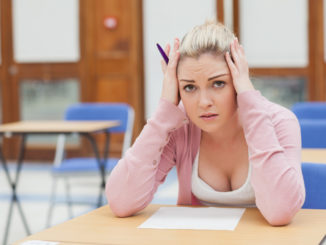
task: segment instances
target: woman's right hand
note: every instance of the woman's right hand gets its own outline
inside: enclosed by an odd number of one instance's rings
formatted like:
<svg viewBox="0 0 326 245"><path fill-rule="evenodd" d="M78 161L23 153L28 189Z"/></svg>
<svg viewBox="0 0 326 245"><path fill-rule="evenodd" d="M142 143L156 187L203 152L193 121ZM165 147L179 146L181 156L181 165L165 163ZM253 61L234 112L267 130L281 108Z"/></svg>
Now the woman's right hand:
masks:
<svg viewBox="0 0 326 245"><path fill-rule="evenodd" d="M165 48L165 52L169 58L169 61L167 65L163 59L161 62L162 70L164 75L163 84L163 86L161 98L162 98L171 102L175 104L176 105L178 105L180 99L179 98L179 92L177 74L177 67L179 60L180 54L178 50L179 48L179 39L176 38L174 42L174 46L172 51L170 55L170 46L168 43Z"/></svg>

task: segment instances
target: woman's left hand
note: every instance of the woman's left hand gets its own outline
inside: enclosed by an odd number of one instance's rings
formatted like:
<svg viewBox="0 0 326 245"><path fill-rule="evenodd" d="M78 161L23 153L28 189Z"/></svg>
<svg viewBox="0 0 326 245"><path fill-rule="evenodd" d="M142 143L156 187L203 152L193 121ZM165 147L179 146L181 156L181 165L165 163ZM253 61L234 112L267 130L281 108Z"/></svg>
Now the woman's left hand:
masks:
<svg viewBox="0 0 326 245"><path fill-rule="evenodd" d="M232 60L228 51L225 55L225 56L228 66L230 70L233 81L233 84L237 93L238 94L245 91L254 90L253 84L251 82L249 76L249 69L247 61L245 55L243 47L239 44L237 37L230 45Z"/></svg>

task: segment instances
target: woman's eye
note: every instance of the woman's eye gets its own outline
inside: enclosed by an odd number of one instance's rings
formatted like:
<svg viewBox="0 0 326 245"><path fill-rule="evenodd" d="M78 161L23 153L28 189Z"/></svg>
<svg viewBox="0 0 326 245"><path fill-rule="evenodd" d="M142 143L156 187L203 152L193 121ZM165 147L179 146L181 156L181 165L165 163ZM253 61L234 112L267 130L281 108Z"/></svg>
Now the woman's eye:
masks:
<svg viewBox="0 0 326 245"><path fill-rule="evenodd" d="M221 87L224 87L225 83L224 81L215 81L213 84L214 87L219 87L217 88Z"/></svg>
<svg viewBox="0 0 326 245"><path fill-rule="evenodd" d="M184 90L187 92L191 92L195 90L195 86L190 84L191 85L188 85L184 86Z"/></svg>

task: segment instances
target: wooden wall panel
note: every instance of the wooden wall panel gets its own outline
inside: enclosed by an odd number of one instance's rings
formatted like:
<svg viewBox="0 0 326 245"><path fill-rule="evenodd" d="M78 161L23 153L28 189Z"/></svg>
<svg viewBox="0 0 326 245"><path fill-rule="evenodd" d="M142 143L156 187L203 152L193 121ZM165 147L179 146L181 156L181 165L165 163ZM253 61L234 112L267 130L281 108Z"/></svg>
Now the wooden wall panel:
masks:
<svg viewBox="0 0 326 245"><path fill-rule="evenodd" d="M99 76L113 75L120 74L129 74L130 70L129 62L127 59L115 58L109 58L99 57L96 62L96 75Z"/></svg>
<svg viewBox="0 0 326 245"><path fill-rule="evenodd" d="M96 14L95 18L96 32L96 50L98 54L102 53L123 52L128 56L130 50L131 34L130 28L132 20L131 18L133 9L131 9L131 1L121 0L95 0L96 8ZM111 16L116 18L118 22L117 28L112 30L105 28L103 24L105 17Z"/></svg>
<svg viewBox="0 0 326 245"><path fill-rule="evenodd" d="M123 78L112 78L104 79L106 78L102 78L97 81L97 90L96 94L97 98L96 99L97 101L110 102L125 102L131 104L129 93L130 93L128 86L129 81L127 79Z"/></svg>
<svg viewBox="0 0 326 245"><path fill-rule="evenodd" d="M81 0L84 8L85 24L83 33L85 38L85 61L86 85L84 86L85 96L88 100L96 102L124 102L129 104L135 109L135 115L134 138L139 134L144 124L143 58L142 37L142 0ZM110 150L115 155L122 142L121 138L117 137L112 137ZM105 27L104 23L105 17L114 17L117 21L117 27L112 29Z"/></svg>

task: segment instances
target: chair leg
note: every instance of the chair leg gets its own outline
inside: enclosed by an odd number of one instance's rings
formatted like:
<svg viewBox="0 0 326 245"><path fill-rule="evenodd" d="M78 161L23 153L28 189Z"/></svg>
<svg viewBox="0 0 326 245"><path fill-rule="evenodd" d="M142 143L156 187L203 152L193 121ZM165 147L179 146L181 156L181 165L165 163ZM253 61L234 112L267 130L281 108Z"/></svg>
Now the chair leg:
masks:
<svg viewBox="0 0 326 245"><path fill-rule="evenodd" d="M49 228L51 224L52 216L54 209L54 208L56 201L56 196L57 182L57 178L55 177L53 177L51 192L50 201L47 217L46 224L46 228Z"/></svg>
<svg viewBox="0 0 326 245"><path fill-rule="evenodd" d="M68 178L64 178L66 193L66 202L68 210L68 213L69 219L72 219L73 217L72 202L71 199L70 190L70 186Z"/></svg>

